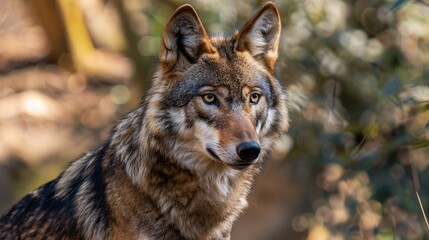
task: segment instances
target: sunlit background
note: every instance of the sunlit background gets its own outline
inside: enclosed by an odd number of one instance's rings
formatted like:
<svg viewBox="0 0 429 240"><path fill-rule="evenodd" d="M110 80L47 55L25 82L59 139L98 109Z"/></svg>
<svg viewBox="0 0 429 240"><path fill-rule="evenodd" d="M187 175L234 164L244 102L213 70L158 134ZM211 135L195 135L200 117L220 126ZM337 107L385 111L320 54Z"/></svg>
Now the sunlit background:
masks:
<svg viewBox="0 0 429 240"><path fill-rule="evenodd" d="M281 13L283 26L278 67L278 77L288 89L292 124L274 159L269 162L264 172L258 179L249 200L250 206L233 228L232 239L251 240L289 239L326 240L371 239L377 240L400 239L429 239L429 230L423 213L429 209L429 0L284 0L275 2ZM144 93L156 68L162 28L174 10L185 1L129 0L0 0L0 212L4 212L18 199L31 190L54 177L74 159L98 146L107 136L111 127L121 115L136 106ZM195 6L210 35L229 34L239 28L265 1L196 0L188 2Z"/></svg>

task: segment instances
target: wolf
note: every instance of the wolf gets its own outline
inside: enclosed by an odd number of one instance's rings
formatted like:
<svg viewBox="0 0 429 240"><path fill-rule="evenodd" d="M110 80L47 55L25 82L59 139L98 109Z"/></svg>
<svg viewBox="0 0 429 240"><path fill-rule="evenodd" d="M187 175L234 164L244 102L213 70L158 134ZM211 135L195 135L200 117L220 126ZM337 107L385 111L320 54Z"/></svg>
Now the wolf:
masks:
<svg viewBox="0 0 429 240"><path fill-rule="evenodd" d="M281 31L281 23L279 13L274 3L268 2L238 31L227 37L209 37L198 15L191 5L183 5L174 12L163 30L160 51L160 65L153 79L151 87L139 106L121 119L115 126L102 146L78 159L56 178L28 194L7 212L0 220L0 239L174 239L211 240L230 239L230 233L234 222L247 205L246 197L251 189L255 177L261 170L276 143L289 127L289 121L286 92L276 77L275 70Z"/></svg>

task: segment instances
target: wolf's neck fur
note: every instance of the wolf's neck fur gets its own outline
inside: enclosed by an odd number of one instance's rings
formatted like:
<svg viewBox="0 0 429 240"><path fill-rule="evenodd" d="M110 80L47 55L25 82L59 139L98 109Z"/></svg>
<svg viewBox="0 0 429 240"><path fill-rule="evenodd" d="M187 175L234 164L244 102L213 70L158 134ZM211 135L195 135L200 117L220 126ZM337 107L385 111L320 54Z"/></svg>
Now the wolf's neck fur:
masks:
<svg viewBox="0 0 429 240"><path fill-rule="evenodd" d="M125 170L129 180L136 189L151 198L151 203L157 205L152 207L158 211L155 215L168 219L169 223L179 230L186 239L225 239L229 233L233 223L239 214L247 205L246 197L250 189L254 176L259 170L260 166L256 165L241 171L232 169L220 163L208 159L202 154L192 151L193 143L177 139L173 136L166 135L162 138L156 134L159 126L149 126L147 119L146 105L130 113L117 125L112 136L110 146L114 147L114 151L118 160L125 166ZM218 232L212 232L214 228Z"/></svg>

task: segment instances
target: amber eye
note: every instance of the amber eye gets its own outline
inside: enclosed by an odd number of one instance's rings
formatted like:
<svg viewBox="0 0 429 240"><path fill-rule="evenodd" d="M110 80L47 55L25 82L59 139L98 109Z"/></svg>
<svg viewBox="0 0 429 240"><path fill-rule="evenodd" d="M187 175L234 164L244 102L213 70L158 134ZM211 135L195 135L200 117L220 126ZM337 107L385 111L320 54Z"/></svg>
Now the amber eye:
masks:
<svg viewBox="0 0 429 240"><path fill-rule="evenodd" d="M260 94L256 93L252 93L250 96L250 103L255 104L257 104L259 102L260 98Z"/></svg>
<svg viewBox="0 0 429 240"><path fill-rule="evenodd" d="M217 101L216 96L214 94L210 93L202 95L202 97L203 101L207 104L215 104Z"/></svg>

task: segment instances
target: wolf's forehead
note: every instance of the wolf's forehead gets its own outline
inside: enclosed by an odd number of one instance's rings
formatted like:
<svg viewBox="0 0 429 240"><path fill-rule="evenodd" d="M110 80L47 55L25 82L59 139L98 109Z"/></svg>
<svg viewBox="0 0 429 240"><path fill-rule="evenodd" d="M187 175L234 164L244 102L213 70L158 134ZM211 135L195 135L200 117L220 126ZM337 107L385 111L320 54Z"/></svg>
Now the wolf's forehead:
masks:
<svg viewBox="0 0 429 240"><path fill-rule="evenodd" d="M260 87L268 90L269 86L268 79L265 74L256 72L255 69L238 59L231 61L224 59L205 58L193 66L171 85L166 102L167 105L180 107L185 105L194 97L200 94L201 89L208 86L216 88L221 88L228 91L227 95L240 97L244 87Z"/></svg>
<svg viewBox="0 0 429 240"><path fill-rule="evenodd" d="M251 83L253 79L258 74L252 74L252 70L250 66L247 66L244 62L237 59L232 61L220 58L218 59L206 59L202 65L205 67L199 70L201 74L199 81L207 81L207 83L216 86L221 85L225 85L232 88L242 87L243 85Z"/></svg>

